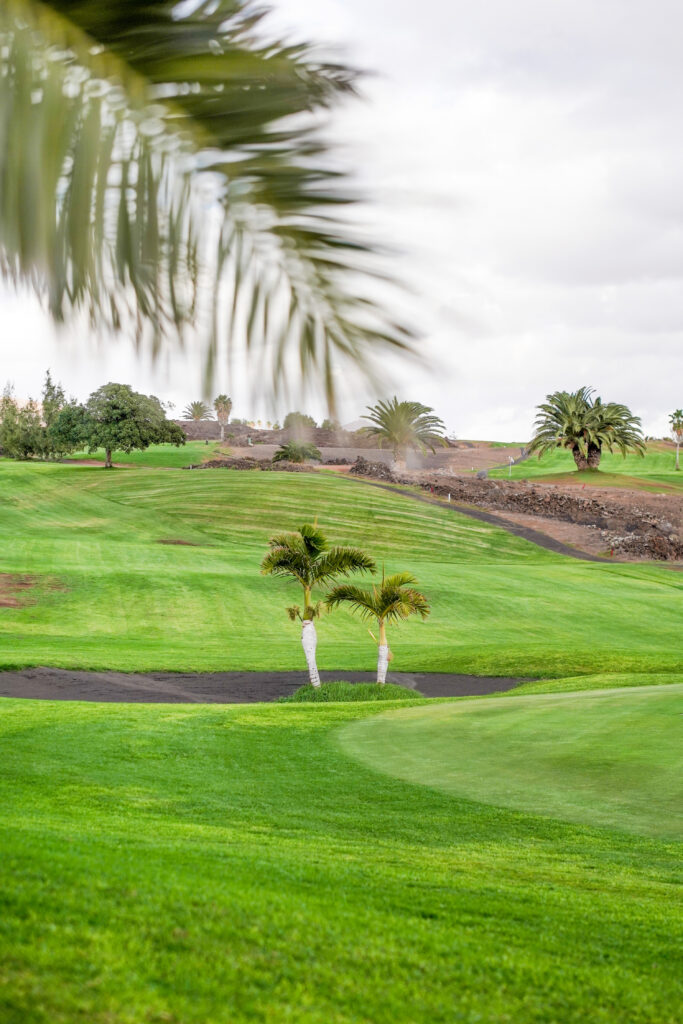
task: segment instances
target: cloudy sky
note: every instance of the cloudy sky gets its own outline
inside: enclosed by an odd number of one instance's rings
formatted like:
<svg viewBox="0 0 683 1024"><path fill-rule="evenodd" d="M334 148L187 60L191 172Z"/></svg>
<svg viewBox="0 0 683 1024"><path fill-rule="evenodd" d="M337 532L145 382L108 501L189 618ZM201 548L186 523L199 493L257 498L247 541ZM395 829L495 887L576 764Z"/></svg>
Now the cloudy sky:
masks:
<svg viewBox="0 0 683 1024"><path fill-rule="evenodd" d="M374 200L365 215L368 228L401 251L396 268L413 290L406 306L423 335L424 368L392 366L397 394L431 404L459 437L523 440L529 436L536 404L550 391L592 384L605 399L623 401L641 416L647 434L663 435L670 411L683 405L683 140L680 128L683 69L680 52L683 11L675 0L499 0L421 0L278 0L277 23L297 34L342 46L347 60L378 73L364 81L365 102L345 106L332 125L344 160ZM13 380L18 395L38 394L46 365L80 398L107 379L122 380L182 405L199 394L199 366L174 354L156 367L136 361L125 338L112 347L73 331L59 339L32 299L0 294L3 363L0 378ZM345 402L343 420L356 419L364 404L357 392ZM234 393L236 416L263 414Z"/></svg>

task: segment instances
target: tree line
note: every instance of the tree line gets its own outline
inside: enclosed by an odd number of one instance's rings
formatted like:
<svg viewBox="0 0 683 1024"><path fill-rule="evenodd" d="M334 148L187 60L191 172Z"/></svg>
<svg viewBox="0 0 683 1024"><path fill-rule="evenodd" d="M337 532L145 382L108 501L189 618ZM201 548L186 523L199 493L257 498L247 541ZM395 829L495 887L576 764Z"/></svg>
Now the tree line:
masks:
<svg viewBox="0 0 683 1024"><path fill-rule="evenodd" d="M148 448L150 444L171 443L181 447L187 440L182 429L166 417L166 409L157 397L136 392L127 384L107 383L92 393L84 404L73 398L68 399L61 384L55 382L47 370L40 403L32 399L23 404L17 402L10 385L6 386L0 399L0 452L6 457L18 459L59 459L72 452L87 450L90 454L102 448L105 452L105 468L112 468L112 451L129 452Z"/></svg>

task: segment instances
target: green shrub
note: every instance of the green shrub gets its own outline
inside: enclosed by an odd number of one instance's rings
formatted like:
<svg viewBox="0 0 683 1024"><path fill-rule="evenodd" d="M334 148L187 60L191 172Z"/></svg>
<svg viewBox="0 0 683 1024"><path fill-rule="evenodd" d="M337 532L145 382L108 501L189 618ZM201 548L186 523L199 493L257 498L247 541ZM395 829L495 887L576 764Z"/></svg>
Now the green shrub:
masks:
<svg viewBox="0 0 683 1024"><path fill-rule="evenodd" d="M279 702L337 702L360 701L396 700L416 700L424 697L419 691L393 684L380 685L376 683L352 683L339 681L322 684L318 689L308 684L301 687L288 697L279 698Z"/></svg>

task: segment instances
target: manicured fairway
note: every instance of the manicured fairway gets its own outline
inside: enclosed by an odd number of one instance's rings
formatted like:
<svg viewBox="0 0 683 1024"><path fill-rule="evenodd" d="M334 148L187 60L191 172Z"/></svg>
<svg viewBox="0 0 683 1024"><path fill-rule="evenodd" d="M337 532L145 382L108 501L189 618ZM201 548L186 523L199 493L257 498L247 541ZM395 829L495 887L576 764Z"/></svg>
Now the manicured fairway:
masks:
<svg viewBox="0 0 683 1024"><path fill-rule="evenodd" d="M574 825L482 804L375 772L342 752L337 729L374 712L368 705L287 705L240 707L85 705L0 700L0 1018L4 1024L89 1024L293 1022L297 1024L501 1024L615 1024L676 1024L683 995L680 982L680 846L617 830Z"/></svg>
<svg viewBox="0 0 683 1024"><path fill-rule="evenodd" d="M577 473L572 454L564 449L557 449L541 458L534 456L512 467L512 472L506 467L491 471L490 476L499 478L528 479L543 477L548 481L584 483L594 486L613 486L652 490L683 489L683 472L675 472L675 448L657 441L648 445L645 458L631 453L624 458L620 454L605 452L602 457L598 473L588 472Z"/></svg>
<svg viewBox="0 0 683 1024"><path fill-rule="evenodd" d="M229 454L228 441L223 446L218 442L191 441L180 447L170 444L151 445L147 450L130 452L114 451L112 455L112 462L138 467L157 468L180 468L193 464L197 464L215 457ZM85 451L68 456L69 460L92 460L105 463L105 452L100 449L93 453Z"/></svg>
<svg viewBox="0 0 683 1024"><path fill-rule="evenodd" d="M683 839L683 682L675 685L501 698L497 700L470 700L410 709L355 723L343 732L343 748L373 768L409 782L435 787L462 797L568 820L627 829L645 834Z"/></svg>
<svg viewBox="0 0 683 1024"><path fill-rule="evenodd" d="M496 528L402 496L328 474L273 474L210 470L135 469L112 471L89 467L15 463L0 460L0 573L36 576L36 589L23 594L24 607L0 607L0 665L145 670L293 669L303 667L297 625L289 622L284 608L299 597L292 585L261 577L258 570L268 536L316 518L334 542L358 544L370 550L387 571L412 570L429 597L434 611L427 622L409 622L392 632L396 670L515 675L574 675L585 672L670 672L683 667L680 625L683 618L683 575L660 566L589 564L552 554ZM343 611L320 622L319 664L322 669L373 669L377 651L364 626Z"/></svg>

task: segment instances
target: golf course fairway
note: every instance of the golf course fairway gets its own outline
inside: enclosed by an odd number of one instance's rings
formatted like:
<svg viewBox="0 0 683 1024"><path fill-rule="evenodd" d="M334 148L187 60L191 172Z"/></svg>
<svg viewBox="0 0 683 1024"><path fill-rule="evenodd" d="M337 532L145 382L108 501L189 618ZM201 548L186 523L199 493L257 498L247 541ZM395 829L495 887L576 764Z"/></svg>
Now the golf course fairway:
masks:
<svg viewBox="0 0 683 1024"><path fill-rule="evenodd" d="M409 708L355 722L340 734L343 749L370 767L408 782L434 787L459 797L569 821L621 829L668 838L683 838L683 683L671 685L474 700Z"/></svg>

